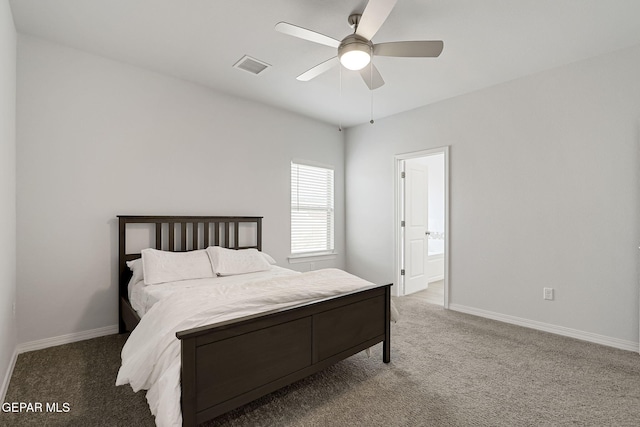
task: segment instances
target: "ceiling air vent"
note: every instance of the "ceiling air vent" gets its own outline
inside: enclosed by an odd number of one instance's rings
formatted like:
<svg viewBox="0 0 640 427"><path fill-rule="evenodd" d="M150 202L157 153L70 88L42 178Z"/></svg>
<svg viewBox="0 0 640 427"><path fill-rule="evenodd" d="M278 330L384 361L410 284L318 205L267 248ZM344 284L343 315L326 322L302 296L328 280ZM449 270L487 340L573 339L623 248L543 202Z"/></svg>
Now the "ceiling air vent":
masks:
<svg viewBox="0 0 640 427"><path fill-rule="evenodd" d="M271 66L266 63L245 55L234 65L234 67L251 73L257 75L261 73Z"/></svg>

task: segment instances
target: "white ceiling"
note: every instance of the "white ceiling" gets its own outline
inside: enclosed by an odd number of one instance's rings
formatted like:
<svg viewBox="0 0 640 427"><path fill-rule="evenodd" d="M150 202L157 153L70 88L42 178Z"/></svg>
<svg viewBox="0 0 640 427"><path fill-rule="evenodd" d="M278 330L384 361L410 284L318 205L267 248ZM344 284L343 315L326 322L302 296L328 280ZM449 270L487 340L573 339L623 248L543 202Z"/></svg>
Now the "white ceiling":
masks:
<svg viewBox="0 0 640 427"><path fill-rule="evenodd" d="M225 93L275 106L343 127L368 122L371 115L371 94L356 72L342 71L342 97L338 67L309 82L296 81L296 76L336 54L334 49L282 34L274 30L275 23L284 21L323 33L339 40L352 31L347 24L347 16L364 9L367 0L10 0L17 30L86 51L194 82ZM374 58L386 84L373 92L373 118L380 118L530 74L605 53L640 44L640 0L400 0L372 42L408 40L444 40L444 50L439 58ZM259 77L232 67L245 54L273 65Z"/></svg>

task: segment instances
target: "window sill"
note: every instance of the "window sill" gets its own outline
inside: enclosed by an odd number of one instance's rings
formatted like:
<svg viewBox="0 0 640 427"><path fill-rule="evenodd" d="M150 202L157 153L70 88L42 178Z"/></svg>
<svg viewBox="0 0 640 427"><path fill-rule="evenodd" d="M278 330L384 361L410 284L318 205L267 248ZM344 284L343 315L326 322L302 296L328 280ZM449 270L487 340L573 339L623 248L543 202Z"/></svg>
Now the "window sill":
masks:
<svg viewBox="0 0 640 427"><path fill-rule="evenodd" d="M338 253L332 252L327 252L325 253L317 253L299 254L291 255L287 258L289 263L292 264L308 262L322 261L335 259Z"/></svg>

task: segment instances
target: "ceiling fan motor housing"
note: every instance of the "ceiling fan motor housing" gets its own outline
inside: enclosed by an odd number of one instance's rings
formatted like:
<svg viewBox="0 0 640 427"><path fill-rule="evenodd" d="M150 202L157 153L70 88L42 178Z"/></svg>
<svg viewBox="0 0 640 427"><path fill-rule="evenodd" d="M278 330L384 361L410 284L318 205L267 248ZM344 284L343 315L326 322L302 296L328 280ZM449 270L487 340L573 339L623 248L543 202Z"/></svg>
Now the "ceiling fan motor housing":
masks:
<svg viewBox="0 0 640 427"><path fill-rule="evenodd" d="M373 45L370 41L362 37L355 34L351 34L346 37L342 40L338 49L338 55L340 56L345 53L351 50L362 50L370 53L372 51Z"/></svg>

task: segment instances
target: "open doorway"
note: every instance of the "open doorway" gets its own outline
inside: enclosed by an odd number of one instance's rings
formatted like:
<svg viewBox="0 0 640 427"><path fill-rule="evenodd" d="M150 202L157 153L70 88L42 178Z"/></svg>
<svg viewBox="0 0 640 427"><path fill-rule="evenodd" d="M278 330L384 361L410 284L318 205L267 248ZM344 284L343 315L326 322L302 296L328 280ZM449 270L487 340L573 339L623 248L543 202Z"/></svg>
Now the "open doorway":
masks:
<svg viewBox="0 0 640 427"><path fill-rule="evenodd" d="M448 266L449 262L448 251L448 211L449 207L448 180L448 147L405 154L396 156L396 242L398 295L415 295L430 302L448 308Z"/></svg>

